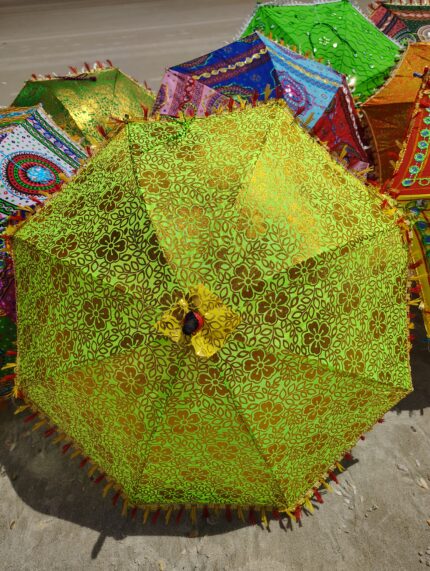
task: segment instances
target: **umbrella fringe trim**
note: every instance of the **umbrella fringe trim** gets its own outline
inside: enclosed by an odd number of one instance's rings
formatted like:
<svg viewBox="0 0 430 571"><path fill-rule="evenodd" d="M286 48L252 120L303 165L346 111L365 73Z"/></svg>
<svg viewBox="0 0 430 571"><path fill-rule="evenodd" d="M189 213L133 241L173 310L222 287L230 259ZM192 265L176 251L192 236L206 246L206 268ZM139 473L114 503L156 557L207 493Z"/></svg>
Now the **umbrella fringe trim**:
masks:
<svg viewBox="0 0 430 571"><path fill-rule="evenodd" d="M113 505L117 506L120 500L122 501L121 516L136 519L138 510L142 511L142 523L146 524L149 518L154 525L164 511L164 520L166 525L173 520L178 524L186 511L192 524L196 524L199 510L201 519L207 519L211 514L218 515L219 511L224 511L226 520L231 522L235 511L238 520L252 524L259 524L264 528L269 529L271 521L286 519L290 526L295 523L302 526L302 515L308 516L313 514L318 505L324 503L322 492L333 492L332 483L339 484L338 475L345 470L342 461L352 462L353 458L350 451L344 452L315 482L308 492L295 502L292 507L264 505L217 504L209 503L202 504L188 503L162 503L140 504L136 505L130 501L120 484L106 474L103 469L90 459L73 440L51 423L50 419L38 410L36 406L24 397L23 393L15 386L13 397L23 400L25 404L18 406L13 414L27 413L23 421L27 424L33 423L31 433L44 427L44 438L52 438L51 444L62 445L60 449L63 455L69 454L71 460L80 457L79 466L82 469L88 466L87 477L96 484L103 484L102 495L105 499L109 494ZM381 423L384 419L378 419L375 425ZM365 436L361 435L360 439L365 440ZM172 514L177 511L176 515Z"/></svg>

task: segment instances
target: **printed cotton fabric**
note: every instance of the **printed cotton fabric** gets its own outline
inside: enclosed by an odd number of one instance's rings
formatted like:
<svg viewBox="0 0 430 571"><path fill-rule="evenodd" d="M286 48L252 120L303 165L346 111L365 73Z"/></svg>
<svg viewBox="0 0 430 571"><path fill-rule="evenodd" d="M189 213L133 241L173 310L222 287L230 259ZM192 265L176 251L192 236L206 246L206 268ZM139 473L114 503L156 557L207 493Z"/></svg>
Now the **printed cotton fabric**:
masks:
<svg viewBox="0 0 430 571"><path fill-rule="evenodd" d="M69 184L15 234L13 241L17 278L19 345L18 385L24 396L74 440L81 451L120 485L130 505L217 504L292 507L380 416L411 390L407 340L406 289L408 255L395 216L382 210L380 198L331 159L325 149L302 130L284 104L274 102L201 119L130 122ZM157 324L168 315L175 329L181 308L200 307L215 352L207 359L198 350L207 346L204 336L198 348L182 336L159 331Z"/></svg>
<svg viewBox="0 0 430 571"><path fill-rule="evenodd" d="M82 139L83 143L87 145L96 145L103 141L103 137L98 128L102 127L108 134L114 128L115 124L110 122L111 118L124 119L125 114L131 117L141 117L143 113L142 105L150 110L153 104L152 94L145 88L116 68L96 69L79 75L28 81L15 99L13 105L18 107L29 106L42 103L45 110L51 115L58 125L71 135Z"/></svg>
<svg viewBox="0 0 430 571"><path fill-rule="evenodd" d="M425 2L417 2L405 1L401 3L382 2L377 0L377 9L372 13L371 18L375 25L388 36L399 41L406 43L417 41L430 41L430 5Z"/></svg>
<svg viewBox="0 0 430 571"><path fill-rule="evenodd" d="M213 52L173 67L165 73L154 107L154 112L177 117L180 112L201 117L231 106L233 102L248 102L278 98L283 98L305 127L327 144L330 150L344 156L349 167L359 170L368 167L368 158L361 139L359 121L352 98L344 77L327 66L309 59L270 40L261 34L254 33Z"/></svg>
<svg viewBox="0 0 430 571"><path fill-rule="evenodd" d="M413 73L421 74L430 62L430 43L416 43L408 46L400 63L384 86L363 104L362 109L370 130L373 142L374 158L376 163L379 180L383 183L393 175L395 160L399 153L399 146L405 140L415 103L422 80Z"/></svg>
<svg viewBox="0 0 430 571"><path fill-rule="evenodd" d="M299 52L322 61L347 77L350 86L354 86L354 94L360 101L364 101L378 88L382 86L396 62L401 48L381 32L352 5L346 0L332 2L301 4L268 4L258 5L243 33L244 36L258 30L268 36L273 36L276 41L282 40L290 47L294 46Z"/></svg>

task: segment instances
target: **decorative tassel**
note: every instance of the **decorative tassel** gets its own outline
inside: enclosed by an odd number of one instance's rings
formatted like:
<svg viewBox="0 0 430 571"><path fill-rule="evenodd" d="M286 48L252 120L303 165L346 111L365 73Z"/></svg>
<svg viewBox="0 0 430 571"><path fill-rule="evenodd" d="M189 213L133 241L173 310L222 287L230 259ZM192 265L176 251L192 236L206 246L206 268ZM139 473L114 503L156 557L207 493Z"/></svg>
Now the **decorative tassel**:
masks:
<svg viewBox="0 0 430 571"><path fill-rule="evenodd" d="M146 507L143 513L143 524L146 524L147 521L149 516L150 510L150 508L148 507Z"/></svg>
<svg viewBox="0 0 430 571"><path fill-rule="evenodd" d="M408 265L409 269L413 270L419 267L423 262L424 261L420 260L415 263L412 263Z"/></svg>
<svg viewBox="0 0 430 571"><path fill-rule="evenodd" d="M231 508L228 504L225 508L225 512L226 520L230 522L233 520Z"/></svg>
<svg viewBox="0 0 430 571"><path fill-rule="evenodd" d="M167 510L165 516L165 524L168 525L170 521L171 515L173 511L173 506L170 506Z"/></svg>
<svg viewBox="0 0 430 571"><path fill-rule="evenodd" d="M103 138L107 139L107 134L104 128L100 125L98 125L97 128L97 130Z"/></svg>
<svg viewBox="0 0 430 571"><path fill-rule="evenodd" d="M31 406L28 404L24 405L22 405L17 408L14 412L15 415L19 414L24 411L28 409Z"/></svg>
<svg viewBox="0 0 430 571"><path fill-rule="evenodd" d="M259 97L259 95L257 91L254 91L254 92L251 99L251 103L253 107L255 107L258 99Z"/></svg>
<svg viewBox="0 0 430 571"><path fill-rule="evenodd" d="M351 453L350 452L346 452L344 455L344 459L351 462L352 460L353 462L353 457Z"/></svg>
<svg viewBox="0 0 430 571"><path fill-rule="evenodd" d="M59 434L52 442L53 445L57 444L66 438L66 435L64 434Z"/></svg>
<svg viewBox="0 0 430 571"><path fill-rule="evenodd" d="M125 499L124 498L121 514L122 517L126 517L128 512L128 501Z"/></svg>
<svg viewBox="0 0 430 571"><path fill-rule="evenodd" d="M47 422L44 418L43 420L42 420L38 422L33 426L32 431L36 431L37 430Z"/></svg>
<svg viewBox="0 0 430 571"><path fill-rule="evenodd" d="M44 431L44 437L47 438L53 435L56 431L56 427L52 427Z"/></svg>
<svg viewBox="0 0 430 571"><path fill-rule="evenodd" d="M329 471L328 473L330 480L331 480L336 483L338 484L339 483L337 478L335 474L333 473L335 472Z"/></svg>
<svg viewBox="0 0 430 571"><path fill-rule="evenodd" d="M331 494L333 492L333 488L331 487L329 483L324 480L322 480L321 483Z"/></svg>
<svg viewBox="0 0 430 571"><path fill-rule="evenodd" d="M62 449L62 453L65 454L68 452L72 445L73 444L70 443L63 445Z"/></svg>
<svg viewBox="0 0 430 571"><path fill-rule="evenodd" d="M113 482L109 482L104 486L102 494L103 497L107 497L106 496L111 488L112 488L113 484Z"/></svg>
<svg viewBox="0 0 430 571"><path fill-rule="evenodd" d="M248 513L248 522L253 525L257 525L255 524L257 523L254 510L251 506Z"/></svg>
<svg viewBox="0 0 430 571"><path fill-rule="evenodd" d="M337 468L339 472L344 472L344 468L343 467L338 461L335 462L336 468Z"/></svg>
<svg viewBox="0 0 430 571"><path fill-rule="evenodd" d="M261 521L264 526L267 530L269 528L269 524L268 519L264 508L265 507L261 508L261 513L260 515Z"/></svg>
<svg viewBox="0 0 430 571"><path fill-rule="evenodd" d="M309 512L314 513L314 505L313 507L312 503L308 497L306 497L305 501L305 505Z"/></svg>
<svg viewBox="0 0 430 571"><path fill-rule="evenodd" d="M134 520L136 519L137 511L137 506L134 506L131 511L131 519Z"/></svg>
<svg viewBox="0 0 430 571"><path fill-rule="evenodd" d="M112 68L114 67L110 59L106 59L106 61L111 68Z"/></svg>
<svg viewBox="0 0 430 571"><path fill-rule="evenodd" d="M69 65L69 69L73 74L77 75L78 73L78 69L76 67L70 66Z"/></svg>
<svg viewBox="0 0 430 571"><path fill-rule="evenodd" d="M32 414L24 419L24 423L28 423L35 419L38 415L38 412L36 412Z"/></svg>
<svg viewBox="0 0 430 571"><path fill-rule="evenodd" d="M206 520L208 519L210 514L209 511L208 507L205 505L203 508L202 513L202 517Z"/></svg>
<svg viewBox="0 0 430 571"><path fill-rule="evenodd" d="M315 499L318 503L323 504L324 502L323 498L322 497L317 488L314 488L313 490L313 494Z"/></svg>
<svg viewBox="0 0 430 571"><path fill-rule="evenodd" d="M237 508L237 512L238 518L239 520L245 523L245 519L243 511L241 507L239 505Z"/></svg>
<svg viewBox="0 0 430 571"><path fill-rule="evenodd" d="M291 520L292 522L296 522L296 518L294 514L288 509L286 509L284 510L287 515Z"/></svg>
<svg viewBox="0 0 430 571"><path fill-rule="evenodd" d="M99 484L105 477L105 473L103 473L99 475L95 480L95 484Z"/></svg>
<svg viewBox="0 0 430 571"><path fill-rule="evenodd" d="M192 506L190 510L190 518L193 525L196 525L197 519L197 511L195 506Z"/></svg>
<svg viewBox="0 0 430 571"><path fill-rule="evenodd" d="M119 490L115 493L115 494L112 499L112 503L115 507L116 506L121 494Z"/></svg>
<svg viewBox="0 0 430 571"><path fill-rule="evenodd" d="M275 520L279 521L280 519L280 513L278 509L276 508L275 507L272 511L272 516Z"/></svg>
<svg viewBox="0 0 430 571"><path fill-rule="evenodd" d="M93 479L93 476L97 470L97 466L95 465L94 465L89 469L88 473L88 477L89 475L90 479Z"/></svg>
<svg viewBox="0 0 430 571"><path fill-rule="evenodd" d="M301 508L300 506L297 506L294 512L294 516L297 522L299 523L301 521L301 517L302 513Z"/></svg>
<svg viewBox="0 0 430 571"><path fill-rule="evenodd" d="M154 525L156 524L158 519L161 512L161 508L158 508L154 513L151 518L151 522L153 526Z"/></svg>
<svg viewBox="0 0 430 571"><path fill-rule="evenodd" d="M31 75L32 79L36 81L38 79L36 74L32 73Z"/></svg>
<svg viewBox="0 0 430 571"><path fill-rule="evenodd" d="M181 506L176 516L175 520L176 524L179 524L181 520L184 510L185 509L184 506Z"/></svg>
<svg viewBox="0 0 430 571"><path fill-rule="evenodd" d="M86 62L84 62L84 66L87 71L90 72L91 70L91 69L90 65Z"/></svg>
<svg viewBox="0 0 430 571"><path fill-rule="evenodd" d="M89 458L87 457L85 458L83 458L80 463L79 466L81 469L86 465L89 460Z"/></svg>

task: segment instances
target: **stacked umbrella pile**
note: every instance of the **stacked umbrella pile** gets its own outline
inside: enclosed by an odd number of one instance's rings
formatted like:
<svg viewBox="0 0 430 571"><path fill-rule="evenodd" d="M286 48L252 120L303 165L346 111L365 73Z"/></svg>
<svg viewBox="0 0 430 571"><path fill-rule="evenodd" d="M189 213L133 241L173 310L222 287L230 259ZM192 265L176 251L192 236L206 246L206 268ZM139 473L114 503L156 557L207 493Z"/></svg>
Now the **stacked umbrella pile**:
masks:
<svg viewBox="0 0 430 571"><path fill-rule="evenodd" d="M1 210L5 222L1 298L3 311L15 319L15 297L18 332L17 359L13 322L3 321L10 348L0 349L8 392L25 402L17 408L79 462L127 514L143 510L143 519L180 519L187 508L193 521L223 507L227 516L268 523L270 517L300 520L302 512L312 512L355 442L411 389L408 353L411 339L408 306L429 308L428 256L430 245L427 158L430 103L427 67L429 45L416 43L401 56L402 47L384 34L346 0L310 5L259 4L239 39L208 54L168 68L156 97L110 64L71 70L68 76L33 77L0 118Z"/></svg>

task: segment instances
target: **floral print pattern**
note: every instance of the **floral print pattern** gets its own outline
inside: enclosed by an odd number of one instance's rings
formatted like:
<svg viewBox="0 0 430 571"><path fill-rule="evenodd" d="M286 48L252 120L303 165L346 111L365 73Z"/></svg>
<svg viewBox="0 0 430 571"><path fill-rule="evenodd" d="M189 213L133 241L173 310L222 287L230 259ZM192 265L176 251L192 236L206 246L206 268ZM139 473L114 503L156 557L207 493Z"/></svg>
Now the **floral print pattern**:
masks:
<svg viewBox="0 0 430 571"><path fill-rule="evenodd" d="M339 165L297 125L283 105L274 103L189 121L129 122L49 204L21 227L12 239L17 279L20 390L120 486L132 505L203 504L293 507L317 483L338 456L353 446L359 436L410 390L406 309L407 251L395 218L382 211L381 200ZM206 341L217 349L209 356L172 333L181 329L185 301L198 309L204 301L208 327ZM350 212L359 222L348 225ZM212 319L222 309L224 319ZM64 216L72 207L76 215Z"/></svg>

